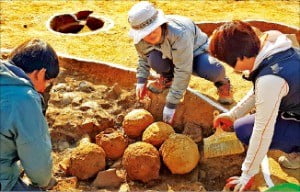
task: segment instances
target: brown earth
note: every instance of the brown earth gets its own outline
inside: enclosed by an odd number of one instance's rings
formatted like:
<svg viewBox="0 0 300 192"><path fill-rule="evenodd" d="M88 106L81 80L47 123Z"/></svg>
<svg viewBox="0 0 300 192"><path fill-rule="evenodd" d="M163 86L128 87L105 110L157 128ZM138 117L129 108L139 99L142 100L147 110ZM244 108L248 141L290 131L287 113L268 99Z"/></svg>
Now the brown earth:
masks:
<svg viewBox="0 0 300 192"><path fill-rule="evenodd" d="M85 190L89 191L98 189L91 185L94 178L86 180L87 177L80 177L88 171L89 176L97 171L99 167L89 165L97 164L99 157L95 154L91 153L90 148L79 143L82 137L89 135L92 141L97 143L99 135L95 136L98 133L104 130L113 129L123 132L122 126L124 117L132 110L144 106L135 100L135 96L134 89L126 89L122 88L116 84L113 86L108 86L85 75L71 70L67 70L63 69L59 76L55 81L49 93L50 98L46 115L49 123L51 137L53 145L53 149L54 167L53 174L58 181L58 185L53 189L66 190ZM206 189L199 181L199 175L200 169L196 169L182 178L177 175L172 175L165 165L161 169L158 177L157 169L152 179L157 178L152 181L143 183L131 181L130 176L126 182L126 187L133 191L147 190L183 190L202 191ZM122 159L111 159L107 158L106 169L112 168ZM215 177L221 172L216 171L211 174L208 174L209 170L202 169L202 173ZM212 189L222 189L223 182L212 186ZM129 143L133 143L141 140L141 136L135 139L129 139ZM124 166L118 166L118 171L124 172ZM233 164L240 164L241 158L236 159ZM148 173L138 169L138 173L142 175ZM137 161L133 166L140 167ZM115 190L118 188L107 188L107 190ZM77 176L78 180L74 180L72 176ZM205 181L211 180L207 178L202 178ZM70 164L72 160L78 163ZM240 172L236 168L234 173ZM86 168L85 172L80 169Z"/></svg>
<svg viewBox="0 0 300 192"><path fill-rule="evenodd" d="M41 38L50 43L59 53L68 54L73 56L116 63L125 66L135 68L137 57L131 40L127 34L129 27L127 20L127 12L135 2L131 1L0 1L1 10L0 15L1 47L10 49L30 38ZM126 113L139 106L134 99L134 90L130 89L125 90L117 85L110 87L104 85L92 78L73 71L63 71L56 83L66 83L67 87L62 89L69 94L57 95L53 93L47 117L51 128L54 148L54 172L55 176L65 182L60 190L73 190L75 185L73 178L66 178L60 170L58 164L66 155L70 154L70 149L74 147L81 136L87 133L92 137L107 128L115 126L119 128ZM280 22L287 25L300 26L299 15L299 1L151 1L168 14L179 14L187 16L196 21L221 21L235 19L262 19L274 22ZM127 182L131 190L200 191L221 189L224 184L224 178L240 173L240 167L245 154L226 158L218 158L207 160L201 158L199 166L184 178L177 175L171 175L166 167L162 167L160 180L153 183L145 184ZM58 35L46 29L46 22L53 15L59 13L74 13L82 10L93 10L94 14L106 17L114 21L114 26L108 31L95 34L78 36L68 35ZM271 151L269 160L271 167L272 178L275 183L280 183L287 181L299 184L300 172L281 168L276 161L277 157L283 153ZM242 81L240 76L234 73L225 65L234 87L236 101L240 100L251 86L248 82ZM214 86L210 82L193 76L189 86L213 98L217 98ZM256 182L252 189L262 190L266 189L262 174L256 175ZM96 190L90 187L90 181L78 182L76 190ZM224 165L231 168L224 171ZM91 113L96 108L98 113ZM82 32L89 30L85 27ZM82 90L73 90L78 87ZM75 94L79 91L80 95Z"/></svg>
<svg viewBox="0 0 300 192"><path fill-rule="evenodd" d="M75 182L62 168L59 164L64 163L65 157L71 157L75 148L80 138L87 134L95 141L94 137L98 133L108 128L122 131L122 123L125 115L134 109L142 107L148 108L135 100L135 96L134 89L123 88L116 83L112 86L104 84L90 76L75 71L62 69L62 72L56 80L54 86L51 88L49 104L47 114L53 146L54 168L53 174L59 181L59 185L54 189L67 190L97 190L91 184L94 178L88 180ZM133 191L150 190L167 191L192 191L221 190L225 183L225 179L231 176L241 174L241 165L246 154L234 155L207 159L203 158L202 137L205 137L205 130L211 130L211 127L201 127L201 123L192 125L200 128L201 138L198 143L200 154L200 161L196 168L189 173L182 175L171 174L170 170L162 163L159 178L148 183L134 182L129 179L120 187L120 190L124 187ZM281 153L272 151L269 159L271 166L272 179L276 183L288 182L299 183L300 176L298 171L287 170L280 167L276 160ZM255 177L256 179L252 189L259 190L267 189L261 173ZM106 169L112 168L121 161L120 160L107 160ZM154 105L162 107L163 102L158 99ZM142 139L140 137L135 139L130 139L128 143L133 143ZM124 168L119 165L117 170L124 173ZM105 190L115 190L119 188L107 188ZM185 106L191 100L185 100ZM211 111L209 107L202 105L206 107L207 111ZM78 167L83 167L88 165L83 164ZM188 95L188 99L195 99ZM162 98L163 94L156 97ZM186 126L192 126L188 122ZM152 111L151 106L147 107ZM185 122L179 123L184 124Z"/></svg>

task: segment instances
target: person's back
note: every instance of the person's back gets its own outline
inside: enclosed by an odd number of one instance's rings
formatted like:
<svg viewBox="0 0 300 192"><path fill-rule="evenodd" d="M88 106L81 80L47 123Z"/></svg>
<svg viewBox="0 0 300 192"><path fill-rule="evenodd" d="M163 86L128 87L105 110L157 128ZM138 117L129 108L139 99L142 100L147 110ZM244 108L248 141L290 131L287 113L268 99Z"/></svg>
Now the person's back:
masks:
<svg viewBox="0 0 300 192"><path fill-rule="evenodd" d="M169 36L172 36L173 40L174 41L170 43L175 43L175 39L178 39L178 37L183 36L189 36L191 40L191 43L193 43L193 51L194 57L206 51L207 49L207 45L208 39L207 34L201 31L191 19L183 16L175 15L165 15L168 19L168 28Z"/></svg>
<svg viewBox="0 0 300 192"><path fill-rule="evenodd" d="M51 178L52 165L51 150L51 142L48 130L48 126L42 111L41 98L38 92L40 89L42 92L46 85L47 79L55 78L58 74L59 70L57 57L53 49L47 44L39 40L31 40L14 50L9 61L1 61L0 68L0 141L0 190L6 191L13 190L39 190L39 187L43 187L47 186ZM20 173L19 167L16 162L19 160L26 174L35 187L27 186L19 179ZM39 57L33 57L34 53L40 54Z"/></svg>
<svg viewBox="0 0 300 192"><path fill-rule="evenodd" d="M51 176L51 172L52 164L50 155L51 145L45 119L43 116L40 97L28 80L19 77L13 73L1 62L0 71L0 112L1 116L0 121L0 144L0 172L1 190L11 190L18 179L20 173L16 162L20 158L22 165L26 170L26 172L33 181L42 186L46 186L48 183Z"/></svg>
<svg viewBox="0 0 300 192"><path fill-rule="evenodd" d="M240 177L236 176L228 179L225 189L233 188L238 191L246 190L251 184L251 178L255 176L259 171L259 167L269 149L277 149L289 154L280 157L278 161L284 168L295 169L300 169L300 125L299 120L300 102L299 98L300 88L299 84L300 68L300 56L298 51L292 47L292 43L285 34L278 31L267 31L259 38L249 23L238 20L233 21L225 23L215 30L210 40L209 50L212 55L231 66L235 71L247 71L251 72L243 77L253 82L254 88L234 107L229 111L219 115L215 118L214 125L216 127L220 126L223 130L234 130L237 136L244 144L249 145L245 159L242 165L242 173ZM255 107L255 114L246 114Z"/></svg>
<svg viewBox="0 0 300 192"><path fill-rule="evenodd" d="M171 59L173 58L170 48L177 42L183 35L185 39L184 44L180 44L176 46L186 47L186 44L191 44L193 48L193 56L196 56L206 51L207 47L208 38L206 34L199 29L192 20L186 17L177 15L166 15L168 22L166 26L166 33L162 36L168 41L163 41L159 47L156 47L156 49L160 49L164 57ZM147 55L151 49L152 45L144 41L141 41L135 45L139 52L140 51Z"/></svg>

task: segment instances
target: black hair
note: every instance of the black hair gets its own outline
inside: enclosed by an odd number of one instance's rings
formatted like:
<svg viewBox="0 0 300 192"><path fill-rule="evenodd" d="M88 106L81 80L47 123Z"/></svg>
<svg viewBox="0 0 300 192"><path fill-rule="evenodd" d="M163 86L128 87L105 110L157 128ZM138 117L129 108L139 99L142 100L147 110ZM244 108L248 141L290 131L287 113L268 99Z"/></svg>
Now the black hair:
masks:
<svg viewBox="0 0 300 192"><path fill-rule="evenodd" d="M162 35L165 36L168 32L168 23L163 23L161 26L162 31Z"/></svg>
<svg viewBox="0 0 300 192"><path fill-rule="evenodd" d="M56 53L52 47L47 43L39 39L32 39L23 43L14 49L11 53L8 58L10 60L17 66L22 69L25 73L30 73L34 71L35 70L39 70L43 68L47 69L46 70L45 75L45 79L48 80L57 77L59 72L59 66L58 57Z"/></svg>

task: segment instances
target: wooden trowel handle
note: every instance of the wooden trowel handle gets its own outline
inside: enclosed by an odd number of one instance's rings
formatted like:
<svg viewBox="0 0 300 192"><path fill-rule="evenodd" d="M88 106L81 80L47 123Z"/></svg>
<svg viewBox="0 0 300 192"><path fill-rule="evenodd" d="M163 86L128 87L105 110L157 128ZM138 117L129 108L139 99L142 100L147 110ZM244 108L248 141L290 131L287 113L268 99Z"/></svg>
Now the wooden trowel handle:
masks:
<svg viewBox="0 0 300 192"><path fill-rule="evenodd" d="M222 126L220 123L216 128L216 130L214 134L214 135L218 135L224 132L223 128L222 130ZM221 113L217 110L215 110L214 109L213 114L214 119Z"/></svg>

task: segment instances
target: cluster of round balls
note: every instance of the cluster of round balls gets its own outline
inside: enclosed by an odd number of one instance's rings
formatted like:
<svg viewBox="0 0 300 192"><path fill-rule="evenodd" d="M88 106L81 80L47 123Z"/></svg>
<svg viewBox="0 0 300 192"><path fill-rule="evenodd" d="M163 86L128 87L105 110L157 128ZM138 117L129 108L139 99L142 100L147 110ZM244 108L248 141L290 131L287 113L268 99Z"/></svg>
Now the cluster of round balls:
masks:
<svg viewBox="0 0 300 192"><path fill-rule="evenodd" d="M132 180L138 180L143 182L147 182L158 178L161 165L161 161L160 157L162 157L163 162L173 174L185 174L189 172L197 166L200 157L197 145L192 139L185 135L176 133L170 125L163 122L154 122L153 116L147 111L143 109L135 109L129 113L124 117L123 126L124 133L120 130L109 128L103 131L96 136L96 143L91 143L86 139L81 140L79 146L72 150L71 157L66 158L60 165L63 170L68 174L75 176L81 180L89 179L94 176L100 171L105 169L106 163L106 159L116 160L122 157L122 163L127 173L128 177ZM128 137L138 141L129 145Z"/></svg>
<svg viewBox="0 0 300 192"><path fill-rule="evenodd" d="M163 122L154 122L153 116L147 111L143 109L135 109L126 115L123 122L123 128L125 133L131 138L141 138L142 140L129 145L126 149L123 156L122 163L130 179L145 182L159 178L160 162L160 155L162 158L163 162L173 174L185 174L189 172L197 166L200 157L197 144L192 139L185 135L181 134L176 134L172 127L170 125Z"/></svg>

